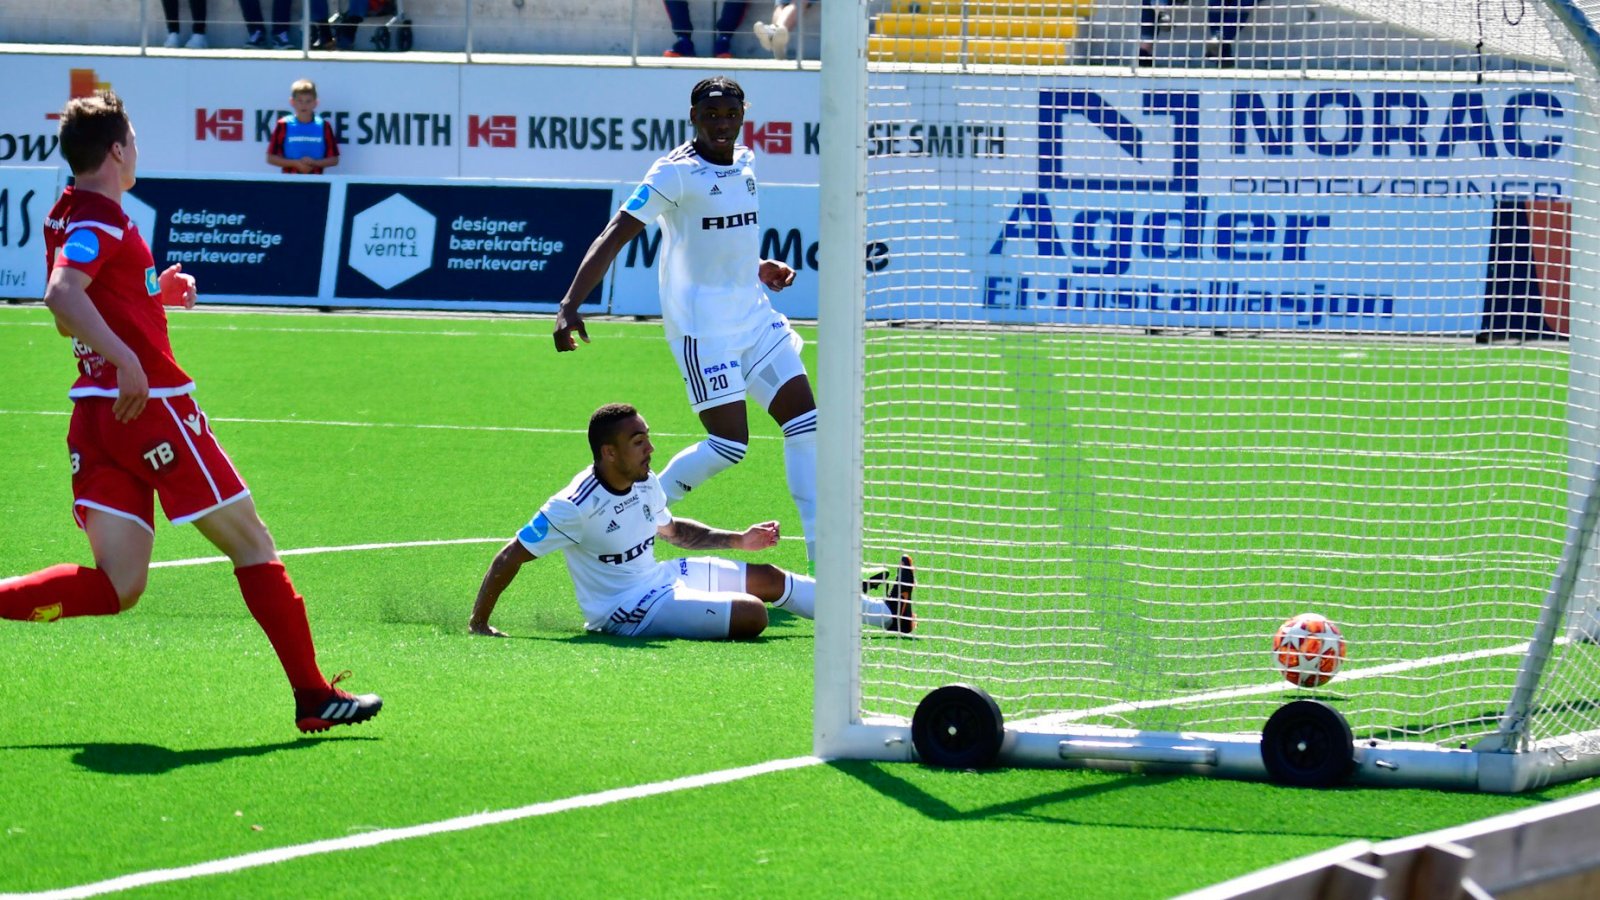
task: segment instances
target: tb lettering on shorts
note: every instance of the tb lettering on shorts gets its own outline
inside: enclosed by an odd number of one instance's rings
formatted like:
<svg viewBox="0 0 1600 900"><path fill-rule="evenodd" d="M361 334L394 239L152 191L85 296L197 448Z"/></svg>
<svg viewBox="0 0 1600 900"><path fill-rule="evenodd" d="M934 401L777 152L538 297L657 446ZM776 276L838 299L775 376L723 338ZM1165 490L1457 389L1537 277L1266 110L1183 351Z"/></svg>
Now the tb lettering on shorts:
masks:
<svg viewBox="0 0 1600 900"><path fill-rule="evenodd" d="M180 460L172 442L163 440L155 443L144 450L141 455L146 464L148 464L152 473L159 476L168 474Z"/></svg>

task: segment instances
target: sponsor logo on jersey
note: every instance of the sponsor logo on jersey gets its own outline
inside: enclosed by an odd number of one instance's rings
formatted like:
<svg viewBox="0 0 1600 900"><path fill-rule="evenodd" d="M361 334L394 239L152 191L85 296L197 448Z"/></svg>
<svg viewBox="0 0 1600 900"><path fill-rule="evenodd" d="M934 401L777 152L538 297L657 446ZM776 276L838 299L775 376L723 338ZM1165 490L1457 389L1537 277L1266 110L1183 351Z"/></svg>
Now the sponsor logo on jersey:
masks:
<svg viewBox="0 0 1600 900"><path fill-rule="evenodd" d="M730 229L744 226L757 224L757 211L752 211L744 213L737 213L724 216L710 216L702 218L702 230Z"/></svg>
<svg viewBox="0 0 1600 900"><path fill-rule="evenodd" d="M66 260L77 263L84 264L94 261L98 256L100 248L98 238L92 230L84 228L73 233L62 246L60 253Z"/></svg>
<svg viewBox="0 0 1600 900"><path fill-rule="evenodd" d="M722 193L719 186L713 185L709 193L710 196L718 196Z"/></svg>
<svg viewBox="0 0 1600 900"><path fill-rule="evenodd" d="M618 522L612 519L604 531L608 534L619 530L620 526Z"/></svg>
<svg viewBox="0 0 1600 900"><path fill-rule="evenodd" d="M655 542L655 537L651 536L644 541L619 554L602 554L597 557L599 562L615 565L622 565L635 559L648 552Z"/></svg>
<svg viewBox="0 0 1600 900"><path fill-rule="evenodd" d="M614 505L613 510L613 514L619 514L639 502L639 496L635 494L628 497L619 503Z"/></svg>
<svg viewBox="0 0 1600 900"><path fill-rule="evenodd" d="M160 287L159 278L156 269L152 266L145 271L145 285L148 294L152 296L159 295L161 291Z"/></svg>
<svg viewBox="0 0 1600 900"><path fill-rule="evenodd" d="M640 184L626 202L624 208L629 211L636 211L643 208L650 198L650 190L647 184Z"/></svg>
<svg viewBox="0 0 1600 900"><path fill-rule="evenodd" d="M518 533L519 540L526 544L540 542L547 536L550 524L544 513L540 512L526 525Z"/></svg>

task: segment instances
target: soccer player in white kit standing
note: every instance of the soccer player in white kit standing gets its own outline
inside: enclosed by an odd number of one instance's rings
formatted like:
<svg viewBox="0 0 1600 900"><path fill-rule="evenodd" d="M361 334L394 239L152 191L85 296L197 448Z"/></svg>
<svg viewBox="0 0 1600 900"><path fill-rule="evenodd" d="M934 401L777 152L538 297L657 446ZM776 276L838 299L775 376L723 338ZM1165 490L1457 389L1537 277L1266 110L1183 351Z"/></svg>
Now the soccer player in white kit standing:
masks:
<svg viewBox="0 0 1600 900"><path fill-rule="evenodd" d="M663 235L659 278L664 327L687 388L689 399L709 436L676 454L659 476L669 505L744 458L749 441L746 397L762 405L782 429L788 488L800 514L808 561L814 561L816 489L816 403L799 351L804 344L762 290L780 291L793 282L796 271L780 261L759 259L758 188L751 149L739 143L745 112L744 91L734 80L720 76L702 80L692 89L690 116L696 137L656 161L642 182L588 249L563 300L554 327L554 341L558 353L577 349L573 333L589 342L578 307L599 283L619 252L652 221L660 220Z"/></svg>

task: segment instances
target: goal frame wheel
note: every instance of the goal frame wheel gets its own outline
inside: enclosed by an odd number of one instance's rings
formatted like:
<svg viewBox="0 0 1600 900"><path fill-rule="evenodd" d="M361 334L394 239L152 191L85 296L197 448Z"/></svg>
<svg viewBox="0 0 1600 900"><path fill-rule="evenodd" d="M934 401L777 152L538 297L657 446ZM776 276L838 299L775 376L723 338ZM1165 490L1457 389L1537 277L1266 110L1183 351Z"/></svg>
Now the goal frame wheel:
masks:
<svg viewBox="0 0 1600 900"><path fill-rule="evenodd" d="M1353 736L1347 721L1337 709L1322 701L1301 699L1285 704L1273 713L1263 728L1260 746L1262 761L1270 778L1276 783L1302 787L1331 787L1347 781L1355 769Z"/></svg>
<svg viewBox="0 0 1600 900"><path fill-rule="evenodd" d="M927 694L919 704L912 719L912 741L918 757L924 764L947 768L977 769L994 767L1004 738L1003 717L997 703L983 690L971 685L958 683L940 687Z"/></svg>

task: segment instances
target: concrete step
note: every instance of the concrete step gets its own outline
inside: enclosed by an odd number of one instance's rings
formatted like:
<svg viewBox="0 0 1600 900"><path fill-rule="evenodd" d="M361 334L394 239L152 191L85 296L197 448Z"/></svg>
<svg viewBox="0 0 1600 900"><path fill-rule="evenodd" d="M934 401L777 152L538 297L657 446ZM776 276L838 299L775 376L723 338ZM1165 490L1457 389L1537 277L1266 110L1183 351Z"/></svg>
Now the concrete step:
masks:
<svg viewBox="0 0 1600 900"><path fill-rule="evenodd" d="M967 38L963 53L963 41L958 37L903 37L875 34L868 37L868 60L878 62L950 63L1017 65L1062 65L1068 63L1070 54L1066 43L1054 40L1003 39L995 38Z"/></svg>

